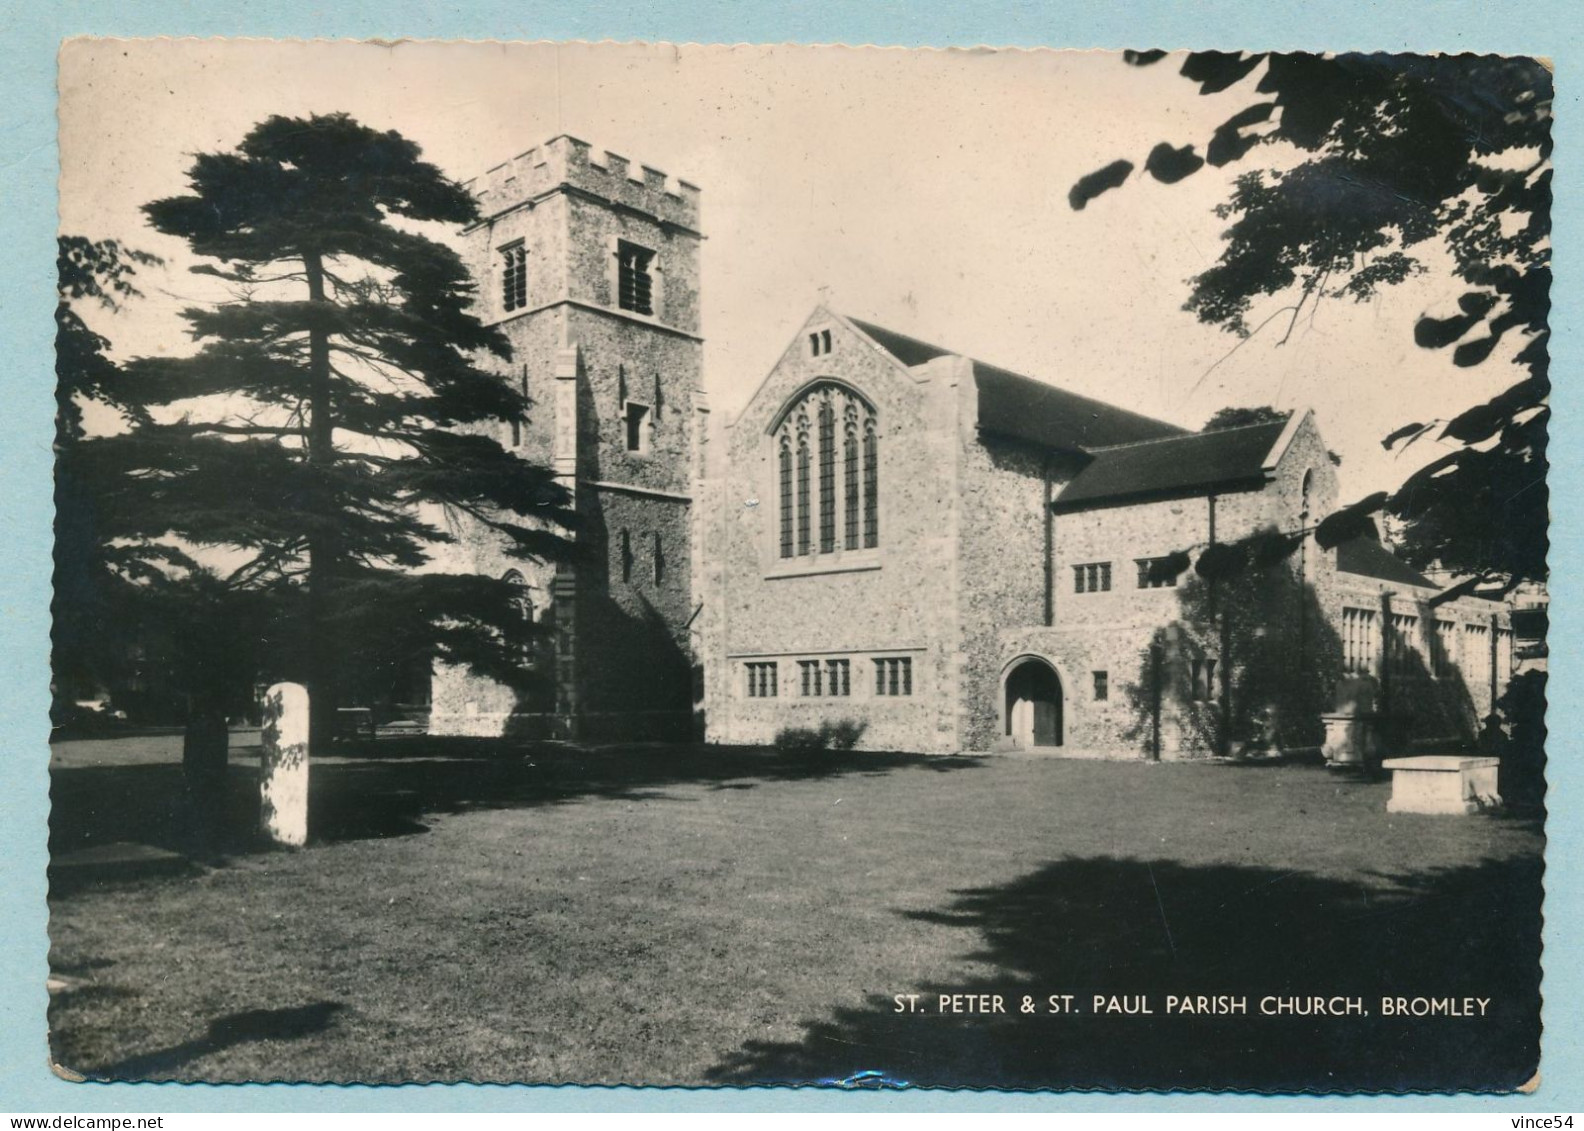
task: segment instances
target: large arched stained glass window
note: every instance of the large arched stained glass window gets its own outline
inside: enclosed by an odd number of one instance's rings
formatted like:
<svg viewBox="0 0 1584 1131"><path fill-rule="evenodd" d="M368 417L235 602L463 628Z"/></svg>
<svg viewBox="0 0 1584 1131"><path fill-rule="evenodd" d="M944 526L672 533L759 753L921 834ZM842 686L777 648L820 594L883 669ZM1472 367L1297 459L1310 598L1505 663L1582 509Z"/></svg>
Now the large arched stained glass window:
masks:
<svg viewBox="0 0 1584 1131"><path fill-rule="evenodd" d="M875 410L859 393L837 382L824 381L811 386L782 412L772 432L779 506L777 551L780 558L789 559L878 547L878 455Z"/></svg>

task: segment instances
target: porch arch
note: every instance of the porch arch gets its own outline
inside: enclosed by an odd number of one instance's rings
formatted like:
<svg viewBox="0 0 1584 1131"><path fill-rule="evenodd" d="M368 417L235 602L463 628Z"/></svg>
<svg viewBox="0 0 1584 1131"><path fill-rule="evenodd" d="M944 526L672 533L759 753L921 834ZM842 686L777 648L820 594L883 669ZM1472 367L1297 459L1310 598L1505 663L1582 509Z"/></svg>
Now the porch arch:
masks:
<svg viewBox="0 0 1584 1131"><path fill-rule="evenodd" d="M1066 683L1057 665L1045 656L1028 653L1013 658L1003 667L999 682L998 709L1000 736L1015 747L1025 749L1048 749L1063 746L1065 739L1065 705Z"/></svg>

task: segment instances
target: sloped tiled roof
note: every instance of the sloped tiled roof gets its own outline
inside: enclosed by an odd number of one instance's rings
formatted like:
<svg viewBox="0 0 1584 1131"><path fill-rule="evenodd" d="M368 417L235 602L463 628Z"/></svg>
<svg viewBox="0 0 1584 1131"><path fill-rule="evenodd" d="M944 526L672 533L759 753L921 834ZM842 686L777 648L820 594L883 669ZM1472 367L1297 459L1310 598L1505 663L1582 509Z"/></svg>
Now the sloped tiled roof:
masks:
<svg viewBox="0 0 1584 1131"><path fill-rule="evenodd" d="M1368 535L1337 545L1337 567L1339 571L1407 585L1433 589L1438 586L1398 557L1388 548Z"/></svg>
<svg viewBox="0 0 1584 1131"><path fill-rule="evenodd" d="M1062 508L1126 499L1202 491L1212 487L1261 481L1263 466L1287 425L1286 419L1243 427L1175 436L1163 439L1094 450L1093 458L1059 494L1055 503Z"/></svg>
<svg viewBox="0 0 1584 1131"><path fill-rule="evenodd" d="M1073 393L1024 375L970 358L978 399L978 426L983 431L1063 450L1083 451L1090 448L1181 435L1182 428ZM955 352L853 317L848 320L904 366L915 366Z"/></svg>

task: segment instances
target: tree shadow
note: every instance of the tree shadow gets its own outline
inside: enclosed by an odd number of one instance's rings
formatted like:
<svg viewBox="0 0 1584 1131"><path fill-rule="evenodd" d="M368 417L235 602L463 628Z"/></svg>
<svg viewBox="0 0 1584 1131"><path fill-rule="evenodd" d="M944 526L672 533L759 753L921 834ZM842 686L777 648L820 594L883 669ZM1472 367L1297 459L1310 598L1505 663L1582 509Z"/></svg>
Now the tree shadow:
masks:
<svg viewBox="0 0 1584 1131"><path fill-rule="evenodd" d="M768 783L808 781L920 771L944 773L979 767L976 758L869 752L783 752L765 748L655 744L590 747L496 739L406 737L335 746L335 755L311 761L309 821L310 844L423 833L436 815L477 810L530 808L596 798L633 801L662 799L671 787L749 790ZM53 767L49 840L52 860L74 851L121 842L146 845L213 862L265 848L258 835L257 766L235 760L228 766L224 792L208 810L200 813L187 797L179 763Z"/></svg>
<svg viewBox="0 0 1584 1131"><path fill-rule="evenodd" d="M98 1069L74 1069L91 1080L151 1080L179 1078L180 1071L194 1060L237 1045L256 1042L298 1040L328 1029L345 1006L336 1002L321 1001L307 1005L289 1008L248 1010L223 1016L210 1022L204 1035L170 1047L128 1058Z"/></svg>
<svg viewBox="0 0 1584 1131"><path fill-rule="evenodd" d="M1243 865L1188 866L1175 861L1092 857L1055 860L1004 885L960 891L950 905L937 910L898 910L899 916L964 931L961 961L994 968L949 984L899 985L804 1024L800 1041L748 1043L709 1073L717 1084L838 1083L855 1079L943 1087L1302 1091L1512 1090L1533 1076L1539 1056L1540 862L1532 859L1483 860L1471 866L1343 880ZM1486 1017L1384 1016L1381 997L1489 998ZM1263 1015L1262 998L1358 997L1363 1016ZM1247 1015L1167 1013L1167 995L1246 998ZM1002 994L1005 1015L969 1016L939 1012L940 994ZM1144 998L1152 1013L1096 1013L1094 995ZM1077 1014L1046 1013L1051 994L1072 994ZM919 1012L898 1012L893 993L918 993ZM1020 1012L1024 994L1034 999L1038 1013Z"/></svg>

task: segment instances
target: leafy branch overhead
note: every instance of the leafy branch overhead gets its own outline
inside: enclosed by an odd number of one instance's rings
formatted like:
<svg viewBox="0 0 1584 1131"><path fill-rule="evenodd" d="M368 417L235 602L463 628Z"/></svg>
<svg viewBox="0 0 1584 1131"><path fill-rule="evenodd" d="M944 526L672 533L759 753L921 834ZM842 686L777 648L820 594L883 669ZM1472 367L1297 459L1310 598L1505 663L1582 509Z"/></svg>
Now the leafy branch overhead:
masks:
<svg viewBox="0 0 1584 1131"><path fill-rule="evenodd" d="M1328 297L1364 300L1446 259L1466 289L1451 317L1419 316L1412 329L1418 346L1451 352L1454 367L1479 366L1509 337L1518 342L1511 361L1525 376L1496 397L1445 422L1402 427L1385 438L1387 448L1428 435L1458 446L1411 476L1383 505L1401 521L1400 551L1411 561L1512 584L1545 577L1547 491L1545 487L1550 269L1552 75L1534 59L1463 55L1437 56L1196 53L1183 56L1179 73L1207 96L1248 83L1248 98L1204 139L1159 143L1144 160L1144 171L1162 183L1173 184L1204 169L1244 165L1216 214L1228 222L1218 262L1191 280L1186 310L1245 339L1275 320L1291 331L1301 311ZM1068 199L1076 210L1125 183L1136 166L1121 158L1074 183ZM1130 66L1153 66L1172 56L1153 51L1127 53ZM1274 298L1281 305L1252 322L1257 301Z"/></svg>

